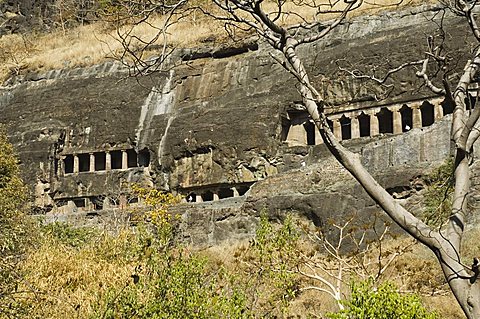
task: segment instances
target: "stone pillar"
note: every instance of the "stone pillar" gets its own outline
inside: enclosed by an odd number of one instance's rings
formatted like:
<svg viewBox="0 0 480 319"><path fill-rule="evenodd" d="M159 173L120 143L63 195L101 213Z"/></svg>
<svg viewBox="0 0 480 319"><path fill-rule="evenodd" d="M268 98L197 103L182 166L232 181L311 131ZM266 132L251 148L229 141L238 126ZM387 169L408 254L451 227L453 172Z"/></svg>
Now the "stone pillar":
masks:
<svg viewBox="0 0 480 319"><path fill-rule="evenodd" d="M420 106L422 106L418 103L415 103L415 104L411 106L412 110L413 122L413 128L418 128L422 127L422 122Z"/></svg>
<svg viewBox="0 0 480 319"><path fill-rule="evenodd" d="M233 192L233 197L239 197L239 193L237 189L235 188L237 187L232 187L231 189Z"/></svg>
<svg viewBox="0 0 480 319"><path fill-rule="evenodd" d="M378 118L375 111L374 111L370 113L369 112L370 118L370 136L374 136L379 135L379 123Z"/></svg>
<svg viewBox="0 0 480 319"><path fill-rule="evenodd" d="M441 103L443 101L439 100L435 100L434 102L433 100L434 108L434 118L435 122L443 118L443 109Z"/></svg>
<svg viewBox="0 0 480 319"><path fill-rule="evenodd" d="M332 119L333 127L333 133L335 137L339 140L343 139L342 138L341 129L341 125L339 121L339 119Z"/></svg>
<svg viewBox="0 0 480 319"><path fill-rule="evenodd" d="M65 165L64 167L65 156L60 156L58 164L58 167L57 176L59 176L61 177L65 175Z"/></svg>
<svg viewBox="0 0 480 319"><path fill-rule="evenodd" d="M79 159L77 155L75 153L73 156L73 173L79 173Z"/></svg>
<svg viewBox="0 0 480 319"><path fill-rule="evenodd" d="M90 155L90 161L89 165L90 163L89 170L90 172L94 172L95 170L95 157L93 153L88 154Z"/></svg>
<svg viewBox="0 0 480 319"><path fill-rule="evenodd" d="M110 169L111 171L111 155L109 151L104 152L106 153L105 160L106 161L105 164L105 170L109 171Z"/></svg>
<svg viewBox="0 0 480 319"><path fill-rule="evenodd" d="M361 137L360 136L360 129L358 117L354 115L351 119L351 137L352 139Z"/></svg>
<svg viewBox="0 0 480 319"><path fill-rule="evenodd" d="M402 127L402 120L401 116L400 109L399 107L395 107L390 109L391 112L392 110L393 120L393 134L399 134L403 132Z"/></svg>
<svg viewBox="0 0 480 319"><path fill-rule="evenodd" d="M127 152L126 150L122 150L122 169L127 169L128 167L128 157Z"/></svg>
<svg viewBox="0 0 480 319"><path fill-rule="evenodd" d="M202 195L196 195L196 201L197 203L202 202L203 202L203 200L201 196Z"/></svg>
<svg viewBox="0 0 480 319"><path fill-rule="evenodd" d="M218 201L219 200L219 196L218 193L214 192L216 193L213 193L213 199L214 201Z"/></svg>
<svg viewBox="0 0 480 319"><path fill-rule="evenodd" d="M290 126L287 137L287 142L291 145L307 145L307 135L304 126L300 124L298 125L294 125Z"/></svg>

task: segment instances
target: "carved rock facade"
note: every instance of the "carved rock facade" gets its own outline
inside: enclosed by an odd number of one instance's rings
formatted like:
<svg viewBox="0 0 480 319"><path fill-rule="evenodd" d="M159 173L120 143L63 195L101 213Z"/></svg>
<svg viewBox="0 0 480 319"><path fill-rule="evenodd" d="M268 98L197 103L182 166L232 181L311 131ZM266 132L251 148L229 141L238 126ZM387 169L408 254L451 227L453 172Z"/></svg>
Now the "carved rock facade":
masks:
<svg viewBox="0 0 480 319"><path fill-rule="evenodd" d="M272 60L266 45L249 43L235 50L195 50L183 50L171 59L176 65L171 71L130 79L126 71L113 62L84 69L59 70L12 79L0 91L0 121L6 124L11 140L18 150L26 179L34 191L36 210L51 219L69 220L81 223L95 223L116 216L115 212L141 203L124 189L125 182L143 183L186 196L184 203L172 209L183 216L180 230L183 238L197 244L212 244L253 235L260 210L266 208L273 215L295 210L321 226L330 218L359 211L365 216L378 209L363 191L329 154L300 105L294 79ZM436 26L430 19L438 9L422 7L395 14L359 18L352 23L341 25L322 42L301 49L314 83L326 96L331 127L337 137L363 155L365 165L390 190L405 201L404 193L415 192L415 179L445 160L449 154L449 117L452 107L427 91L411 69L400 72L393 77L394 86L376 86L365 80L351 78L338 67L362 68L366 74L375 66L378 73L396 65L421 58L425 49L421 46L424 34L434 31ZM453 52L468 45L466 26L459 24L455 17L447 17L444 23L450 26L449 44ZM389 62L379 65L387 56Z"/></svg>

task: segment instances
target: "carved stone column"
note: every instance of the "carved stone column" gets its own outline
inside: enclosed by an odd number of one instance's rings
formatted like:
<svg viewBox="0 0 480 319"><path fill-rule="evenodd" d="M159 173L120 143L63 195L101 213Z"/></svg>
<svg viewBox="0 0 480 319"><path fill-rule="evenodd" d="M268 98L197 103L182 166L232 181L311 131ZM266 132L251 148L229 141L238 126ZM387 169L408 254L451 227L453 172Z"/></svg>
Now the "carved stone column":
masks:
<svg viewBox="0 0 480 319"><path fill-rule="evenodd" d="M239 197L239 193L236 187L232 187L231 189L233 192L233 197Z"/></svg>
<svg viewBox="0 0 480 319"><path fill-rule="evenodd" d="M128 155L126 150L122 150L122 169L127 169L128 167Z"/></svg>
<svg viewBox="0 0 480 319"><path fill-rule="evenodd" d="M111 171L111 155L109 151L106 151L105 154L105 170L109 171L110 169Z"/></svg>
<svg viewBox="0 0 480 319"><path fill-rule="evenodd" d="M341 125L338 118L334 119L331 119L333 124L333 133L338 140L340 140L342 139L341 126Z"/></svg>
<svg viewBox="0 0 480 319"><path fill-rule="evenodd" d="M94 153L90 153L89 156L90 154L90 161L89 165L90 163L89 170L90 172L94 172L95 170L95 158Z"/></svg>
<svg viewBox="0 0 480 319"><path fill-rule="evenodd" d="M317 127L314 124L315 134L315 145L323 144L323 140L319 131Z"/></svg>
<svg viewBox="0 0 480 319"><path fill-rule="evenodd" d="M307 134L303 125L299 124L301 125L294 125L290 126L289 131L287 137L287 142L291 145L307 145Z"/></svg>
<svg viewBox="0 0 480 319"><path fill-rule="evenodd" d="M216 193L213 193L213 201L218 201L219 200L219 196L218 193L214 192Z"/></svg>
<svg viewBox="0 0 480 319"><path fill-rule="evenodd" d="M201 196L202 195L196 195L196 201L197 203L202 202L203 202L203 200Z"/></svg>
<svg viewBox="0 0 480 319"><path fill-rule="evenodd" d="M374 136L379 135L379 123L378 118L376 115L377 112L373 111L371 112L369 112L370 118L370 136Z"/></svg>
<svg viewBox="0 0 480 319"><path fill-rule="evenodd" d="M360 136L360 130L359 121L357 115L353 115L351 119L351 137L352 139L361 137Z"/></svg>
<svg viewBox="0 0 480 319"><path fill-rule="evenodd" d="M62 177L65 175L65 156L60 156L58 164L58 167L57 176Z"/></svg>
<svg viewBox="0 0 480 319"><path fill-rule="evenodd" d="M439 99L432 102L434 106L434 118L435 122L438 121L443 118L443 109L441 104L442 100L440 99Z"/></svg>
<svg viewBox="0 0 480 319"><path fill-rule="evenodd" d="M420 103L416 103L412 105L411 104L413 119L413 128L418 128L422 127L422 120L420 107L421 105Z"/></svg>
<svg viewBox="0 0 480 319"><path fill-rule="evenodd" d="M403 132L402 127L402 120L399 106L397 106L389 108L390 111L392 111L393 119L393 134L399 134Z"/></svg>
<svg viewBox="0 0 480 319"><path fill-rule="evenodd" d="M73 157L73 173L79 173L79 159L77 154L74 154Z"/></svg>

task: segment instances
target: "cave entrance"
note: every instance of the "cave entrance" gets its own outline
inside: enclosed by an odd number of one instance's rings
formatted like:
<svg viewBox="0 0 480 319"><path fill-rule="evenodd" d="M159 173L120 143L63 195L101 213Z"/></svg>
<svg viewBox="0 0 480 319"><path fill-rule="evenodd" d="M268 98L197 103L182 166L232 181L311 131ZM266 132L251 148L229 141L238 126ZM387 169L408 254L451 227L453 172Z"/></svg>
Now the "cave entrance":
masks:
<svg viewBox="0 0 480 319"><path fill-rule="evenodd" d="M388 133L393 133L393 113L389 110L386 108L382 108L380 112L378 113L377 114L379 125L379 133L387 134Z"/></svg>
<svg viewBox="0 0 480 319"><path fill-rule="evenodd" d="M218 192L219 199L234 197L234 193L232 189L228 188L220 188Z"/></svg>
<svg viewBox="0 0 480 319"><path fill-rule="evenodd" d="M209 191L207 191L201 195L202 199L204 202L209 201L213 201L214 197L214 196L213 192Z"/></svg>
<svg viewBox="0 0 480 319"><path fill-rule="evenodd" d="M90 169L90 155L88 154L80 154L78 155L79 167L79 172L88 172Z"/></svg>
<svg viewBox="0 0 480 319"><path fill-rule="evenodd" d="M341 128L341 136L342 140L352 139L351 138L351 119L346 117L344 114L339 120Z"/></svg>
<svg viewBox="0 0 480 319"><path fill-rule="evenodd" d="M66 174L71 173L73 173L74 167L74 159L73 155L66 155L63 161L64 161L64 169Z"/></svg>
<svg viewBox="0 0 480 319"><path fill-rule="evenodd" d="M400 110L402 126L402 132L406 132L413 128L413 110L406 105L404 104Z"/></svg>
<svg viewBox="0 0 480 319"><path fill-rule="evenodd" d="M196 194L192 192L193 193L190 193L185 197L187 202L196 202L197 196Z"/></svg>
<svg viewBox="0 0 480 319"><path fill-rule="evenodd" d="M138 159L137 158L137 154L135 150L133 149L129 149L125 152L127 152L127 167L130 168L136 167L138 166L137 163Z"/></svg>
<svg viewBox="0 0 480 319"><path fill-rule="evenodd" d="M85 198L77 198L72 200L74 204L77 208L82 208L86 207L86 202Z"/></svg>
<svg viewBox="0 0 480 319"><path fill-rule="evenodd" d="M102 171L106 169L106 154L103 152L96 152L98 153L94 153L95 163L94 162L95 167L95 171Z"/></svg>
<svg viewBox="0 0 480 319"><path fill-rule="evenodd" d="M141 167L147 167L149 166L150 158L150 151L149 153L148 149L142 149L138 154L138 165Z"/></svg>
<svg viewBox="0 0 480 319"><path fill-rule="evenodd" d="M241 185L243 186L238 186L236 187L238 192L239 196L241 196L245 195L246 191L247 193L250 187L246 185Z"/></svg>
<svg viewBox="0 0 480 319"><path fill-rule="evenodd" d="M306 133L307 141L307 145L315 145L315 128L314 124L310 122L307 122L303 125Z"/></svg>
<svg viewBox="0 0 480 319"><path fill-rule="evenodd" d="M360 135L360 137L366 137L370 136L370 116L363 112L358 116Z"/></svg>
<svg viewBox="0 0 480 319"><path fill-rule="evenodd" d="M110 152L111 158L111 169L121 169L122 167L122 152L120 151L112 151Z"/></svg>
<svg viewBox="0 0 480 319"><path fill-rule="evenodd" d="M432 125L434 122L434 107L431 103L427 102L424 102L421 106L420 108L422 121L422 127L424 127Z"/></svg>
<svg viewBox="0 0 480 319"><path fill-rule="evenodd" d="M446 100L444 100L441 104L443 110L443 114L444 116L448 114L452 114L454 109L453 103L450 102Z"/></svg>
<svg viewBox="0 0 480 319"><path fill-rule="evenodd" d="M97 196L93 196L95 197L91 197L90 200L94 207L94 210L101 210L103 209L104 197L102 196L103 197Z"/></svg>

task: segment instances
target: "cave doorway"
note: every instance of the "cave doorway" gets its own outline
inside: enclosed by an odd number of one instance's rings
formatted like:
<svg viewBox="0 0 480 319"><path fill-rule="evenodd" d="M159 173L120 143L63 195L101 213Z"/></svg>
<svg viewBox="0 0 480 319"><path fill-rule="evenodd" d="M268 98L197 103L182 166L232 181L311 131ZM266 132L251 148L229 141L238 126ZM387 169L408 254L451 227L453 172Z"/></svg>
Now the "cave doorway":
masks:
<svg viewBox="0 0 480 319"><path fill-rule="evenodd" d="M427 102L424 102L421 106L420 108L422 121L422 127L426 127L432 125L434 122L434 107L431 103Z"/></svg>
<svg viewBox="0 0 480 319"><path fill-rule="evenodd" d="M400 110L402 126L402 132L406 132L412 129L413 125L413 111L411 108L404 104Z"/></svg>
<svg viewBox="0 0 480 319"><path fill-rule="evenodd" d="M393 113L389 110L386 108L382 108L379 113L377 113L378 120L379 124L379 133L384 134L393 133Z"/></svg>
<svg viewBox="0 0 480 319"><path fill-rule="evenodd" d="M370 116L362 112L358 117L360 136L361 137L366 137L370 136Z"/></svg>

